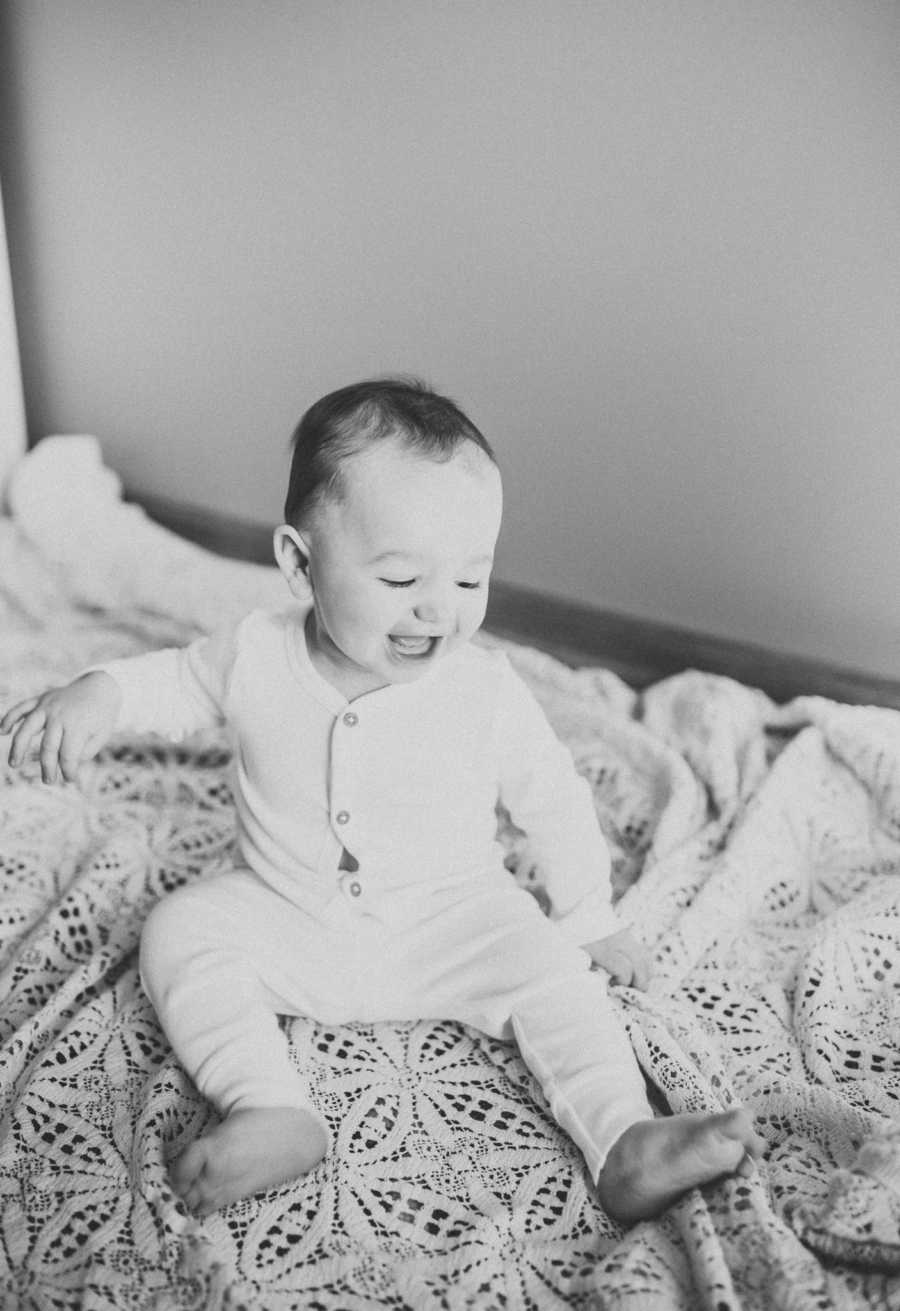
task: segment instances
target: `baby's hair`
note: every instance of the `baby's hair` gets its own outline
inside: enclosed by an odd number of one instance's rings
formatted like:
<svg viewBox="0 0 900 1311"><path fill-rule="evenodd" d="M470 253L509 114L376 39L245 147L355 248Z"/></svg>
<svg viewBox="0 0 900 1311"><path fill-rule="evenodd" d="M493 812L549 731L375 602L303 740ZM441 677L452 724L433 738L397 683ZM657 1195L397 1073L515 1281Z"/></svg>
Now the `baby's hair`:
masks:
<svg viewBox="0 0 900 1311"><path fill-rule="evenodd" d="M440 461L449 460L465 442L476 444L496 465L496 459L488 441L452 400L436 393L426 384L415 378L398 377L362 381L336 390L314 403L302 417L292 437L293 453L284 510L285 522L297 526L328 497L341 497L341 471L347 460L378 442L394 438L411 451Z"/></svg>

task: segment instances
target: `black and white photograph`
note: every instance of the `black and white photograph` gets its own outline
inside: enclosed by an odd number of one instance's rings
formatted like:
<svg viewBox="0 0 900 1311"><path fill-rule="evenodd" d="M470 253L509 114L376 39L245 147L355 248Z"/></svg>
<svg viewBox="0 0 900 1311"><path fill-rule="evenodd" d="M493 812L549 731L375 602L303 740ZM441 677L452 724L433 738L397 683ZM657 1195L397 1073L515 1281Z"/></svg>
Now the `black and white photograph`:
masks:
<svg viewBox="0 0 900 1311"><path fill-rule="evenodd" d="M873 0L0 0L0 1310L53 1311L900 1311L900 3Z"/></svg>

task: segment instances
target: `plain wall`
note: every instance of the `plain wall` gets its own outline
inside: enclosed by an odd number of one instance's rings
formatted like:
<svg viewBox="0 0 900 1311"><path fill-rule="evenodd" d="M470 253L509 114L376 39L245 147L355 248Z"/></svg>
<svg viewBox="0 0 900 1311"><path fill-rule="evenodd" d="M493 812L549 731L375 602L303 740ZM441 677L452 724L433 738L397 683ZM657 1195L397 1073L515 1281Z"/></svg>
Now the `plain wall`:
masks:
<svg viewBox="0 0 900 1311"><path fill-rule="evenodd" d="M18 0L3 7L3 178L31 433L92 431L128 485L250 519L277 520L287 465L287 439L302 409L323 392L361 376L401 370L422 375L458 400L493 441L506 472L507 515L497 572L502 579L567 598L895 676L900 672L900 5L864 1L516 0Z"/></svg>

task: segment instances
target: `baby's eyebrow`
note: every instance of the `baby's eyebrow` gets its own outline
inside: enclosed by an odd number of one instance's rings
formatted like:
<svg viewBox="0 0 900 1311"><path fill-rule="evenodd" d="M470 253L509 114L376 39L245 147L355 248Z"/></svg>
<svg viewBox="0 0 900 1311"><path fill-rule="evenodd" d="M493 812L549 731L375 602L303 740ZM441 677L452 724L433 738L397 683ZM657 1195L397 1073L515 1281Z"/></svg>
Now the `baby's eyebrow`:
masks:
<svg viewBox="0 0 900 1311"><path fill-rule="evenodd" d="M369 559L368 563L373 565L381 563L387 560L400 560L407 561L413 559L413 556L400 550L386 550Z"/></svg>
<svg viewBox="0 0 900 1311"><path fill-rule="evenodd" d="M397 549L390 549L379 553L368 561L369 565L377 565L389 560L409 562L418 558L413 554ZM493 565L494 556L490 553L484 553L470 558L465 562L467 566Z"/></svg>

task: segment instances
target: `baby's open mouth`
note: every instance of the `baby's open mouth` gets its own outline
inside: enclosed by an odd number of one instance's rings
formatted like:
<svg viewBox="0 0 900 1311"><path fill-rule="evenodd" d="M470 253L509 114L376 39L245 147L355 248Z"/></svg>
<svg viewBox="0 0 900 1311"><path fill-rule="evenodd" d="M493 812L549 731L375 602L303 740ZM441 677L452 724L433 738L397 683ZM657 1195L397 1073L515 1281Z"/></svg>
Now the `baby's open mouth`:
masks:
<svg viewBox="0 0 900 1311"><path fill-rule="evenodd" d="M417 637L397 635L389 635L389 639L396 654L409 658L420 658L430 655L435 648L439 639L431 636L421 636Z"/></svg>

